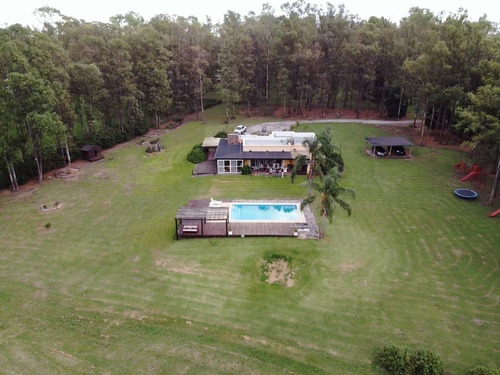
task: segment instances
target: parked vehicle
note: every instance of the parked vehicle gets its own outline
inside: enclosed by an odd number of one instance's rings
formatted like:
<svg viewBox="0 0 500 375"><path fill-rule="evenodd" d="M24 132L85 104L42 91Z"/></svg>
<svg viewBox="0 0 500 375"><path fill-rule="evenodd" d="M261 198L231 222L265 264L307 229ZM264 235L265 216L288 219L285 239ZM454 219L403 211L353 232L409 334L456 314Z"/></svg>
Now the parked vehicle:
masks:
<svg viewBox="0 0 500 375"><path fill-rule="evenodd" d="M385 157L387 155L387 151L381 146L375 146L374 148L374 152L376 156L381 157Z"/></svg>
<svg viewBox="0 0 500 375"><path fill-rule="evenodd" d="M247 130L246 126L242 125L238 125L234 130L235 135L236 134L240 134L238 135L245 134L246 132L246 128Z"/></svg>
<svg viewBox="0 0 500 375"><path fill-rule="evenodd" d="M403 146L393 146L391 152L392 155L397 156L405 156L406 154L405 150Z"/></svg>

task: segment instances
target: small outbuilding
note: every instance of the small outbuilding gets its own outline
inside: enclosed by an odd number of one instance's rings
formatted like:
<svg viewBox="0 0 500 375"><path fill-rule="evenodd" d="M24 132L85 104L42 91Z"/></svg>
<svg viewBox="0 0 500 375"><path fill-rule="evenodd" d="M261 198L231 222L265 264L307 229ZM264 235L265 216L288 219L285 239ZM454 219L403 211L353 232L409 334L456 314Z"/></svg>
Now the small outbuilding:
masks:
<svg viewBox="0 0 500 375"><path fill-rule="evenodd" d="M82 159L87 160L93 162L98 160L103 159L102 153L102 149L100 146L92 145L84 145L80 150Z"/></svg>
<svg viewBox="0 0 500 375"><path fill-rule="evenodd" d="M385 156L392 157L403 157L410 158L411 156L413 143L409 141L403 137L365 137L365 149L366 153L372 156L377 157ZM369 143L370 147L367 147Z"/></svg>

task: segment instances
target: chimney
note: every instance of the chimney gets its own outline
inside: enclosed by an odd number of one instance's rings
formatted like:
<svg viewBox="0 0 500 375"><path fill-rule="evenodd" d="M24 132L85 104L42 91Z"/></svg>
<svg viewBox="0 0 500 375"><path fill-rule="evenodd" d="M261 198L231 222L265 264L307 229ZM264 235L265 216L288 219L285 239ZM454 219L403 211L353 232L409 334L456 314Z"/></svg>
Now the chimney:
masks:
<svg viewBox="0 0 500 375"><path fill-rule="evenodd" d="M239 138L238 134L228 134L227 138L228 140L228 144L231 145L239 144Z"/></svg>

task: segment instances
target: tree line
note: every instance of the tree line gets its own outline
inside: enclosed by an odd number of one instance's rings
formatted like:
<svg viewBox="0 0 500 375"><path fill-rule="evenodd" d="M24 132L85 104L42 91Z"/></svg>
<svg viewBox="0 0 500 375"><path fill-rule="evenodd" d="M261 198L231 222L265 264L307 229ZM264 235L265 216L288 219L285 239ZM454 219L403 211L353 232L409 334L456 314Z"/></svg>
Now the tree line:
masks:
<svg viewBox="0 0 500 375"><path fill-rule="evenodd" d="M211 103L206 94L214 90L225 108L226 122L236 116L236 109L244 108L248 115L259 114L269 115L278 108L282 116L305 114L313 109L325 114L329 110L353 109L359 114L365 105L394 118L404 117L408 105L416 106L416 120L426 123L419 141L424 145L431 129L439 142L447 143L454 132L462 135L486 162L495 166L500 156L499 115L500 67L500 33L486 17L472 22L464 9L450 15L438 14L416 7L397 24L386 19L373 17L363 20L347 11L344 6L315 6L304 1L282 4L280 16L266 3L259 14L252 13L243 16L228 10L221 23L159 14L147 21L135 13L113 16L108 23L88 22L63 15L56 9L46 7L36 10L45 25L39 30L13 25L0 30L0 187L13 187L35 176L41 181L43 172L63 165L77 155L82 144L95 143L107 147L144 133L151 127L158 127L163 117L195 111L203 122L205 107Z"/></svg>

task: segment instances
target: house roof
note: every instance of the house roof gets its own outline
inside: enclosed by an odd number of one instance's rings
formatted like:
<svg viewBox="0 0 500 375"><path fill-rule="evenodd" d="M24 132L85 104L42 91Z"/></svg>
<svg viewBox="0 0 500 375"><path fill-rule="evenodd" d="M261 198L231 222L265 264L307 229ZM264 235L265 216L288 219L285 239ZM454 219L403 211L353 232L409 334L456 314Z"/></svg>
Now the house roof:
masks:
<svg viewBox="0 0 500 375"><path fill-rule="evenodd" d="M100 148L98 149L102 148L100 146L92 145L85 145L79 150L84 151L89 151L95 148Z"/></svg>
<svg viewBox="0 0 500 375"><path fill-rule="evenodd" d="M221 138L209 137L205 137L205 138L202 145L203 148L216 147L218 146Z"/></svg>
<svg viewBox="0 0 500 375"><path fill-rule="evenodd" d="M407 140L406 138L402 137L365 137L365 140L371 144L373 146L383 146L387 147L398 146L413 146L413 143Z"/></svg>
<svg viewBox="0 0 500 375"><path fill-rule="evenodd" d="M215 159L287 159L285 160L293 159L291 152L283 151L242 151L242 144L228 144L227 139L221 139L217 148L215 155Z"/></svg>
<svg viewBox="0 0 500 375"><path fill-rule="evenodd" d="M279 131L275 131L268 135L260 135L246 134L239 137L243 142L244 146L278 146L290 144L302 145L303 141L307 139L315 139L316 135L312 132Z"/></svg>

